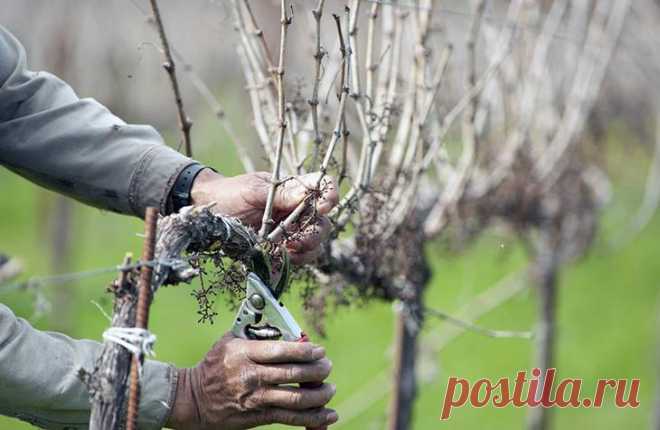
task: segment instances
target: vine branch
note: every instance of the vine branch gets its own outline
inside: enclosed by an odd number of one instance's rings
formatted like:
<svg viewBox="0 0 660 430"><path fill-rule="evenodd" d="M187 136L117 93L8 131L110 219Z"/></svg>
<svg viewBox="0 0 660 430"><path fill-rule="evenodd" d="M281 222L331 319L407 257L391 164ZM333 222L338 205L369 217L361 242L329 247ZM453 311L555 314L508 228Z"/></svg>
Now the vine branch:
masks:
<svg viewBox="0 0 660 430"><path fill-rule="evenodd" d="M185 111L176 73L176 67L163 23L158 5L157 0L150 0L151 8L162 46L163 52L165 59L163 66L167 73L171 84L177 110L177 114L186 156L192 157L191 135L192 122L187 115Z"/></svg>

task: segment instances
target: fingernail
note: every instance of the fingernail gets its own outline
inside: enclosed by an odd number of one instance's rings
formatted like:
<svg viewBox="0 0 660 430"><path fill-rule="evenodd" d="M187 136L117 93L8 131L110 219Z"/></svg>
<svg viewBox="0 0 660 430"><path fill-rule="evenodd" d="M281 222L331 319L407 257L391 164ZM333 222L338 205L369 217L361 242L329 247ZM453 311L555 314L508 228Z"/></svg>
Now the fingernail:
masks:
<svg viewBox="0 0 660 430"><path fill-rule="evenodd" d="M312 354L312 358L315 360L318 360L324 357L325 355L325 348L321 347L315 347L313 350Z"/></svg>
<svg viewBox="0 0 660 430"><path fill-rule="evenodd" d="M330 423L334 423L338 421L338 415L335 411L331 411L333 412L328 413L326 417L326 421Z"/></svg>
<svg viewBox="0 0 660 430"><path fill-rule="evenodd" d="M302 250L302 245L300 242L296 241L291 241L291 240L286 242L286 247L289 252L292 253L296 254L301 252Z"/></svg>
<svg viewBox="0 0 660 430"><path fill-rule="evenodd" d="M324 199L319 199L317 202L316 208L320 214L324 214L329 213L333 206L326 200Z"/></svg>
<svg viewBox="0 0 660 430"><path fill-rule="evenodd" d="M336 394L337 388L335 384L331 384L332 394L334 396Z"/></svg>

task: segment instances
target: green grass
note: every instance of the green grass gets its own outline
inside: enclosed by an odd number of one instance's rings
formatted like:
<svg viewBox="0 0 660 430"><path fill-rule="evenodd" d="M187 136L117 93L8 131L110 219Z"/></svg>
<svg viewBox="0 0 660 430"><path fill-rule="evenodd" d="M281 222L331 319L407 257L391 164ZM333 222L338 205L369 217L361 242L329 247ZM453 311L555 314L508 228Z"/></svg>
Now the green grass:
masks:
<svg viewBox="0 0 660 430"><path fill-rule="evenodd" d="M622 248L612 249L609 244L633 213L641 192L645 161L635 161L635 169L618 170L614 201L606 213L601 234L592 253L563 272L561 280L557 368L560 376L583 378L588 391L597 377L641 378L640 406L636 409L619 410L608 404L601 409L566 409L554 411L554 428L640 429L648 427L652 409L656 329L658 306L660 217L653 220L643 233ZM532 353L529 340L488 338L467 332L440 351L433 351L433 336L444 331L447 323L430 319L424 329L423 346L436 373L422 384L415 410L414 429L510 429L523 427L526 410L513 408L495 409L491 407L455 409L450 423L438 421L448 376L461 376L469 379L511 377L529 366ZM331 380L339 387L333 406L347 406L339 410L340 416L367 407L338 429L383 429L390 395L386 380L365 389L375 377L390 369L393 314L390 304L374 303L367 306L341 309L328 317L328 338L322 341L335 365ZM525 266L525 256L513 241L489 234L460 256L452 256L435 244L427 249L433 265L433 277L427 295L429 305L452 313L513 270ZM0 170L0 185L4 192L0 204L0 250L23 259L28 275L51 274L47 234L49 213L43 203L54 197L7 171ZM229 328L232 315L221 298L217 305L220 315L214 325L197 325L196 304L187 286L160 290L152 309L151 328L158 335L157 358L181 366L193 366L217 338ZM74 246L70 271L117 265L127 250L139 255L141 240L136 234L142 230L140 221L75 204L73 223ZM108 322L90 301L95 300L110 307L103 290L113 275L85 279L55 291L67 298L71 312L63 320L57 311L32 322L41 329L56 327L68 320L64 330L71 336L98 339ZM533 291L526 291L479 320L480 325L498 329L529 330L534 325L535 303ZM195 136L216 136L198 157L229 174L239 170L229 150L219 144L224 138L213 124L201 121ZM33 295L25 292L0 293L0 300L28 319L33 313ZM22 429L30 426L8 418L0 418L0 429ZM302 322L299 300L292 296L285 300Z"/></svg>

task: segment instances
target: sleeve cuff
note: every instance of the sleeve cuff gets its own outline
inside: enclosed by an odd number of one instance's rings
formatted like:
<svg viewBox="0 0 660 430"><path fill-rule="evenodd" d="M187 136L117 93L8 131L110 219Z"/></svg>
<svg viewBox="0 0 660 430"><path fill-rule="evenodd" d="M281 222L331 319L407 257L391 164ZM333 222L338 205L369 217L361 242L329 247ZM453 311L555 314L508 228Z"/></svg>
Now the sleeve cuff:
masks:
<svg viewBox="0 0 660 430"><path fill-rule="evenodd" d="M178 378L178 373L175 367L172 365L160 362L147 360L144 365L143 382L141 393L139 412L139 428L148 430L155 429L160 429L164 427L169 417L173 407L176 393Z"/></svg>
<svg viewBox="0 0 660 430"><path fill-rule="evenodd" d="M182 170L197 162L164 145L154 145L143 153L131 177L129 193L128 197L131 210L136 216L143 217L147 207L158 207L162 214L166 214L168 197L172 187Z"/></svg>

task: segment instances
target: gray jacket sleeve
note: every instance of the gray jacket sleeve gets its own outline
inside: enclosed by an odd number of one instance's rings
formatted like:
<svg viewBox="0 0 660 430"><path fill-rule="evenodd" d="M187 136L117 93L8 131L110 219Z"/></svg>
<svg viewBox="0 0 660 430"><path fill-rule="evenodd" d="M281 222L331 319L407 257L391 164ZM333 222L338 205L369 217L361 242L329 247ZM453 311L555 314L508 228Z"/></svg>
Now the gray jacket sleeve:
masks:
<svg viewBox="0 0 660 430"><path fill-rule="evenodd" d="M38 331L30 326L25 320L15 317L9 308L0 303L0 413L18 418L43 428L63 430L88 429L89 411L89 398L85 387L78 378L78 369L92 370L100 349L101 344L88 340L75 340L58 333ZM139 429L160 429L168 418L176 390L176 369L170 365L154 361L146 361L143 369L139 419Z"/></svg>
<svg viewBox="0 0 660 430"><path fill-rule="evenodd" d="M166 147L152 127L127 125L101 105L90 99L79 99L70 87L51 74L27 71L25 52L16 39L0 26L0 164L37 183L103 209L142 216L147 206L157 206L164 212L169 189L181 170L193 161ZM96 342L72 339L63 335L35 330L26 321L16 318L8 308L0 304L0 413L17 417L47 428L86 428L89 414L89 403L85 388L76 375L81 367L91 369L101 346ZM141 428L160 428L168 415L176 385L176 372L172 366L156 362L147 362L144 369L140 418Z"/></svg>
<svg viewBox="0 0 660 430"><path fill-rule="evenodd" d="M43 186L97 207L127 214L143 216L146 206L159 207L164 214L169 191L178 174L193 161L164 145L160 136L152 127L126 124L93 99L79 99L71 88L61 80L47 72L33 72L26 69L26 56L21 44L0 25L0 164Z"/></svg>

